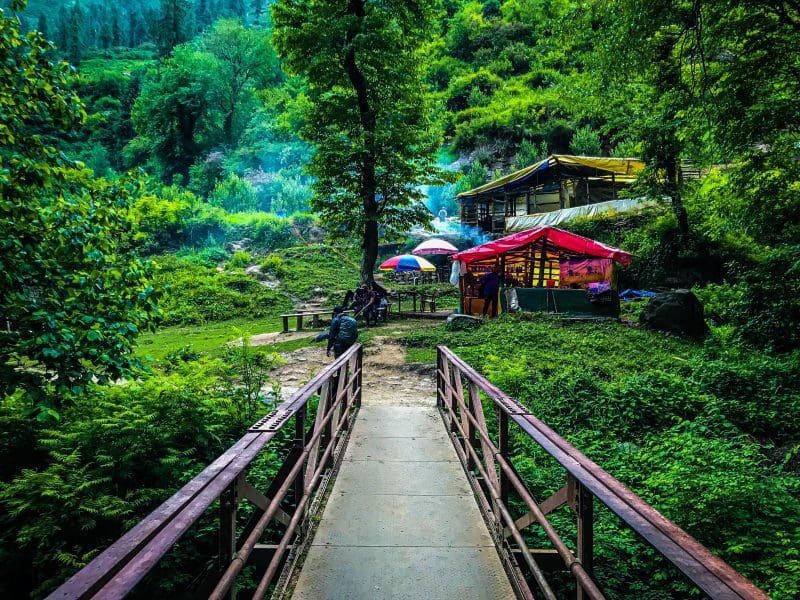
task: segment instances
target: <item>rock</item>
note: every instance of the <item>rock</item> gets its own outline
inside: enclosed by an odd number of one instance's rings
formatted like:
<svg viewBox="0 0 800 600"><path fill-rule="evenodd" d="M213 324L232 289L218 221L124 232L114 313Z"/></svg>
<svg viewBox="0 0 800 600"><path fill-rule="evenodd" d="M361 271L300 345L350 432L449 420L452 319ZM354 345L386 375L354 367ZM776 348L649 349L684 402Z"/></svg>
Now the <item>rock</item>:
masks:
<svg viewBox="0 0 800 600"><path fill-rule="evenodd" d="M450 329L455 330L475 328L481 326L483 323L483 319L475 316L460 314L451 314L447 319L446 326Z"/></svg>
<svg viewBox="0 0 800 600"><path fill-rule="evenodd" d="M692 292L686 289L680 289L675 291L660 293L651 299L640 315L640 324L653 329L670 332L697 338L705 336L710 331L704 319L704 312L702 304Z"/></svg>
<svg viewBox="0 0 800 600"><path fill-rule="evenodd" d="M243 238L243 239L235 241L228 242L225 246L226 250L230 252L244 251L252 244L252 240L248 238Z"/></svg>

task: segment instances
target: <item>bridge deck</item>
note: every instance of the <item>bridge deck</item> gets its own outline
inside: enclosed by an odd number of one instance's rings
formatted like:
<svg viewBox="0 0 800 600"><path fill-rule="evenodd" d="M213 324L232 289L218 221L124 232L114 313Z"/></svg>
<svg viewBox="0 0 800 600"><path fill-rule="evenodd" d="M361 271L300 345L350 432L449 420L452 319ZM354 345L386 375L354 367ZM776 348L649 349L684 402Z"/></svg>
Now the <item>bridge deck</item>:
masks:
<svg viewBox="0 0 800 600"><path fill-rule="evenodd" d="M392 401L391 382L376 382L365 390L363 402L339 473L293 593L293 599L463 599L467 598L508 599L514 595L464 473L448 437L432 396L409 402L408 398Z"/></svg>

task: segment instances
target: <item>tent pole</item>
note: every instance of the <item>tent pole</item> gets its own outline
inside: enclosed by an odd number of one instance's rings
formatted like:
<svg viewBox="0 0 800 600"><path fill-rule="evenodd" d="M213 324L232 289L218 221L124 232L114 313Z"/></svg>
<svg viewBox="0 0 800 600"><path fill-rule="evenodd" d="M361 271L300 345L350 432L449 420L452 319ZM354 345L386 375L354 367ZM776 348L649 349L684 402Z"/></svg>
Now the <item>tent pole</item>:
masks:
<svg viewBox="0 0 800 600"><path fill-rule="evenodd" d="M546 236L543 236L543 241L539 266L539 270L538 287L544 287L544 269L546 260L547 250L547 245L548 241Z"/></svg>

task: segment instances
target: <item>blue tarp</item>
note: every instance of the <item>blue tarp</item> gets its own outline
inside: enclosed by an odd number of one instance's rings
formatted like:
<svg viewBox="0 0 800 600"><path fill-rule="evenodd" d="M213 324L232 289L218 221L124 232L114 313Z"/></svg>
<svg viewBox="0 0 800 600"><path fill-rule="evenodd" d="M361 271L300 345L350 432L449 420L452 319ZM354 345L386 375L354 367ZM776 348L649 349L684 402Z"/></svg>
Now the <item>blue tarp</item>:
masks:
<svg viewBox="0 0 800 600"><path fill-rule="evenodd" d="M654 297L656 294L656 292L643 290L626 289L619 294L620 299L627 302L635 300Z"/></svg>

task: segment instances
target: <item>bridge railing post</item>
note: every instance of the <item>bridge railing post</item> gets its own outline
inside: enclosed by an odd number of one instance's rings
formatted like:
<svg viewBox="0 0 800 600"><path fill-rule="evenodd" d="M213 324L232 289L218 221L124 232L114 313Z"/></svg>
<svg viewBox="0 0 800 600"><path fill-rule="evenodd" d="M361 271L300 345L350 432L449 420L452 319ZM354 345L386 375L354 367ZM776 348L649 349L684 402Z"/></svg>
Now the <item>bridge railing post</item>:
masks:
<svg viewBox="0 0 800 600"><path fill-rule="evenodd" d="M306 444L306 435L305 426L307 414L307 406L305 403L297 412L295 416L295 434L294 445L299 455L304 451ZM296 507L304 492L305 479L306 473L301 468L294 480L293 491Z"/></svg>
<svg viewBox="0 0 800 600"><path fill-rule="evenodd" d="M498 427L498 449L502 458L510 463L509 440L509 425L507 413L498 406L496 412ZM499 469L500 489L500 499L505 506L508 506L509 497L509 493L511 485L508 476L503 469Z"/></svg>
<svg viewBox="0 0 800 600"><path fill-rule="evenodd" d="M228 568L236 553L236 524L237 510L240 497L240 491L244 478L243 473L230 483L220 496L219 509L219 537L218 560L218 570L221 574ZM235 600L235 585L226 594L226 599Z"/></svg>
<svg viewBox="0 0 800 600"><path fill-rule="evenodd" d="M594 516L594 497L588 489L571 475L568 475L569 487L574 490L573 502L577 520L576 554L587 574L593 578L593 568L594 558L593 554L594 540L593 520ZM583 588L578 581L577 586L577 600L583 600L587 597Z"/></svg>

